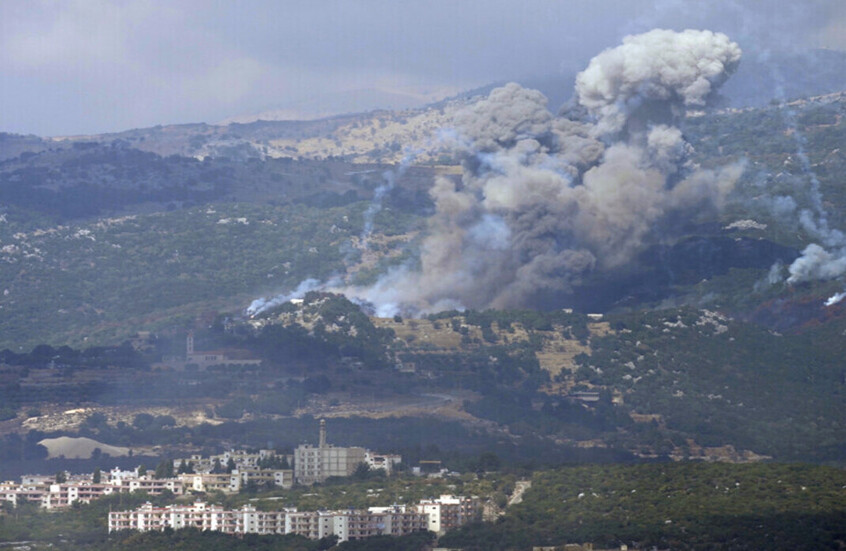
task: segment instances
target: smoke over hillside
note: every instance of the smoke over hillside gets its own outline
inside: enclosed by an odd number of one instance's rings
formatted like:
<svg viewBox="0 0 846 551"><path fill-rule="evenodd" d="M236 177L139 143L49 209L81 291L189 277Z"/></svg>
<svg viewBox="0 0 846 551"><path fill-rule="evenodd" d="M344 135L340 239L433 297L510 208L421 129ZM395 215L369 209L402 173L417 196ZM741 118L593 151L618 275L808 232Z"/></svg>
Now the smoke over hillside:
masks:
<svg viewBox="0 0 846 551"><path fill-rule="evenodd" d="M680 221L719 210L743 170L739 164L708 171L689 161L691 148L678 127L688 108L705 106L738 65L741 49L723 34L706 31L655 30L626 38L620 46L601 52L577 78L574 101L556 117L550 114L544 94L510 82L456 114L454 128L443 132L444 139L462 159L463 172L459 181L439 176L429 191L435 205L418 263L393 269L371 287L333 288L347 295L374 304L378 315L419 314L453 308L509 308L539 306L540 297L571 293L587 276L620 268L650 245L671 241L681 233ZM264 308L253 304L248 311L254 314Z"/></svg>
<svg viewBox="0 0 846 551"><path fill-rule="evenodd" d="M418 267L394 269L370 289L345 289L346 293L373 302L380 314L435 311L446 308L502 308L528 306L540 292L568 292L588 273L620 267L648 245L673 236L674 221L687 213L718 209L740 174L740 167L732 166L719 170L703 170L688 161L689 148L676 124L689 107L702 107L738 65L741 51L727 36L709 31L654 31L626 38L621 46L600 53L577 78L575 104L557 118L548 112L544 95L512 83L496 90L458 115L451 139L464 158L461 182L439 177L430 191L436 205Z"/></svg>

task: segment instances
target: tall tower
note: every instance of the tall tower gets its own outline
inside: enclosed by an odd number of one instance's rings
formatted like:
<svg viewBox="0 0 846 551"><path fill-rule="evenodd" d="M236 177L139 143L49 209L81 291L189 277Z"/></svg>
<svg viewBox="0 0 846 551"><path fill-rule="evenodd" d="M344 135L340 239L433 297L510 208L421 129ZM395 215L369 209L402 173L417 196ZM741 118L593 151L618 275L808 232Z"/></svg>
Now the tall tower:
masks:
<svg viewBox="0 0 846 551"><path fill-rule="evenodd" d="M189 331L186 338L186 357L190 356L194 354L194 338L193 331Z"/></svg>
<svg viewBox="0 0 846 551"><path fill-rule="evenodd" d="M326 448L326 422L324 418L320 420L319 443L319 448Z"/></svg>

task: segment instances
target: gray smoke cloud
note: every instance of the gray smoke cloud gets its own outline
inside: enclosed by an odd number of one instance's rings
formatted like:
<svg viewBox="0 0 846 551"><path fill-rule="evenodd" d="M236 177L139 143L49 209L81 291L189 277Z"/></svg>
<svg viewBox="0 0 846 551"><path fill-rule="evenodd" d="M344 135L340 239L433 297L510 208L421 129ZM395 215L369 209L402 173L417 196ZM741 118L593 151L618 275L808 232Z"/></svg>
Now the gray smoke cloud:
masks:
<svg viewBox="0 0 846 551"><path fill-rule="evenodd" d="M690 149L677 125L689 107L701 108L737 66L741 53L739 47L723 34L706 31L654 31L625 38L622 45L598 54L576 80L576 104L557 118L549 113L544 95L512 83L494 91L456 116L452 147L464 156L462 179L437 178L430 192L436 206L417 266L393 269L373 287L340 289L376 305L378 315L431 312L451 308L503 308L524 306L540 293L569 291L593 271L615 269L658 240L672 238L672 220L683 214L719 209L743 170L740 164L707 171L689 162Z"/></svg>

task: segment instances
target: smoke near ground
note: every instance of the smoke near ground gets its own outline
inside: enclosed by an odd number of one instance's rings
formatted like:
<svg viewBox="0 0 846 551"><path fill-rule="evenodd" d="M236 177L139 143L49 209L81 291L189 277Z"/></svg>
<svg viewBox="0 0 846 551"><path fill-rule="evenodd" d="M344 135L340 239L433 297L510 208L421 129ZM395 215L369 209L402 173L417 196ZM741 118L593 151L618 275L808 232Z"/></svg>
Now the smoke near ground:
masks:
<svg viewBox="0 0 846 551"><path fill-rule="evenodd" d="M321 282L313 278L309 278L301 282L295 290L268 298L262 297L254 300L246 309L246 314L252 316L286 303L292 299L301 298L308 292L322 288Z"/></svg>
<svg viewBox="0 0 846 551"><path fill-rule="evenodd" d="M741 49L722 33L657 30L624 39L623 44L598 54L577 78L575 102L560 116L551 116L542 93L512 83L498 89L457 116L451 144L464 157L461 181L437 178L430 192L436 206L417 266L394 269L371 288L345 288L342 292L372 302L380 315L430 312L450 308L509 308L527 306L542 293L568 293L589 274L622 266L647 246L674 236L674 219L719 208L743 169L736 165L705 171L689 161L690 148L678 126L687 109L703 107L738 65Z"/></svg>
<svg viewBox="0 0 846 551"><path fill-rule="evenodd" d="M796 220L798 228L815 241L804 248L799 256L788 266L786 283L792 285L806 282L841 278L846 272L846 235L838 229L831 227L824 207L820 183L805 149L805 138L798 125L796 112L786 101L785 87L787 83L776 65L767 63L766 56L759 56L769 68L772 78L777 84L774 91L777 99L781 102L783 119L796 147L795 158L799 164L803 179L797 180L796 185L803 187L809 203L808 207L800 209L795 199L789 196L764 197L760 198L778 220ZM766 281L770 285L784 281L781 276L782 266L778 264L773 266ZM827 307L842 301L846 293L837 293L824 303Z"/></svg>

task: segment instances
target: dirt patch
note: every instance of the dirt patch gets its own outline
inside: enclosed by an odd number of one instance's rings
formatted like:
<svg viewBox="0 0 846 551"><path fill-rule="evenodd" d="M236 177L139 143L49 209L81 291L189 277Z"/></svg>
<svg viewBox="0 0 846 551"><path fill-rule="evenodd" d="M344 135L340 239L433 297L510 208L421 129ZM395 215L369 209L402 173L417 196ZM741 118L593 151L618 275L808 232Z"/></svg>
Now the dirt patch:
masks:
<svg viewBox="0 0 846 551"><path fill-rule="evenodd" d="M456 350L461 348L461 334L453 330L449 320L439 320L435 322L425 319L405 319L401 321L395 321L390 318L373 318L373 323L378 327L393 329L398 338L404 341L412 349L423 349L427 348ZM468 328L469 333L476 329L479 338L482 334L477 328Z"/></svg>
<svg viewBox="0 0 846 551"><path fill-rule="evenodd" d="M224 421L207 417L206 411L213 408L217 404L213 402L205 402L194 406L166 407L103 406L89 406L72 409L65 409L58 405L39 405L42 415L23 420L19 427L24 431L35 430L45 432L68 431L77 431L87 418L95 413L104 414L109 424L116 425L119 421L131 425L136 415L144 413L156 416L168 415L174 418L177 426L184 426L193 427L204 423L219 424Z"/></svg>
<svg viewBox="0 0 846 551"><path fill-rule="evenodd" d="M90 458L97 448L103 453L115 457L126 456L129 452L129 448L108 445L89 438L82 437L78 438L63 437L40 440L39 444L44 446L48 451L48 458L85 459Z"/></svg>
<svg viewBox="0 0 846 551"><path fill-rule="evenodd" d="M307 406L296 411L296 415L311 415L317 417L363 417L375 419L393 417L426 416L469 421L477 419L462 409L464 400L478 400L478 395L469 391L450 391L450 393L426 394L411 396L396 396L380 399L356 399L350 396L331 395L322 400L314 400Z"/></svg>

